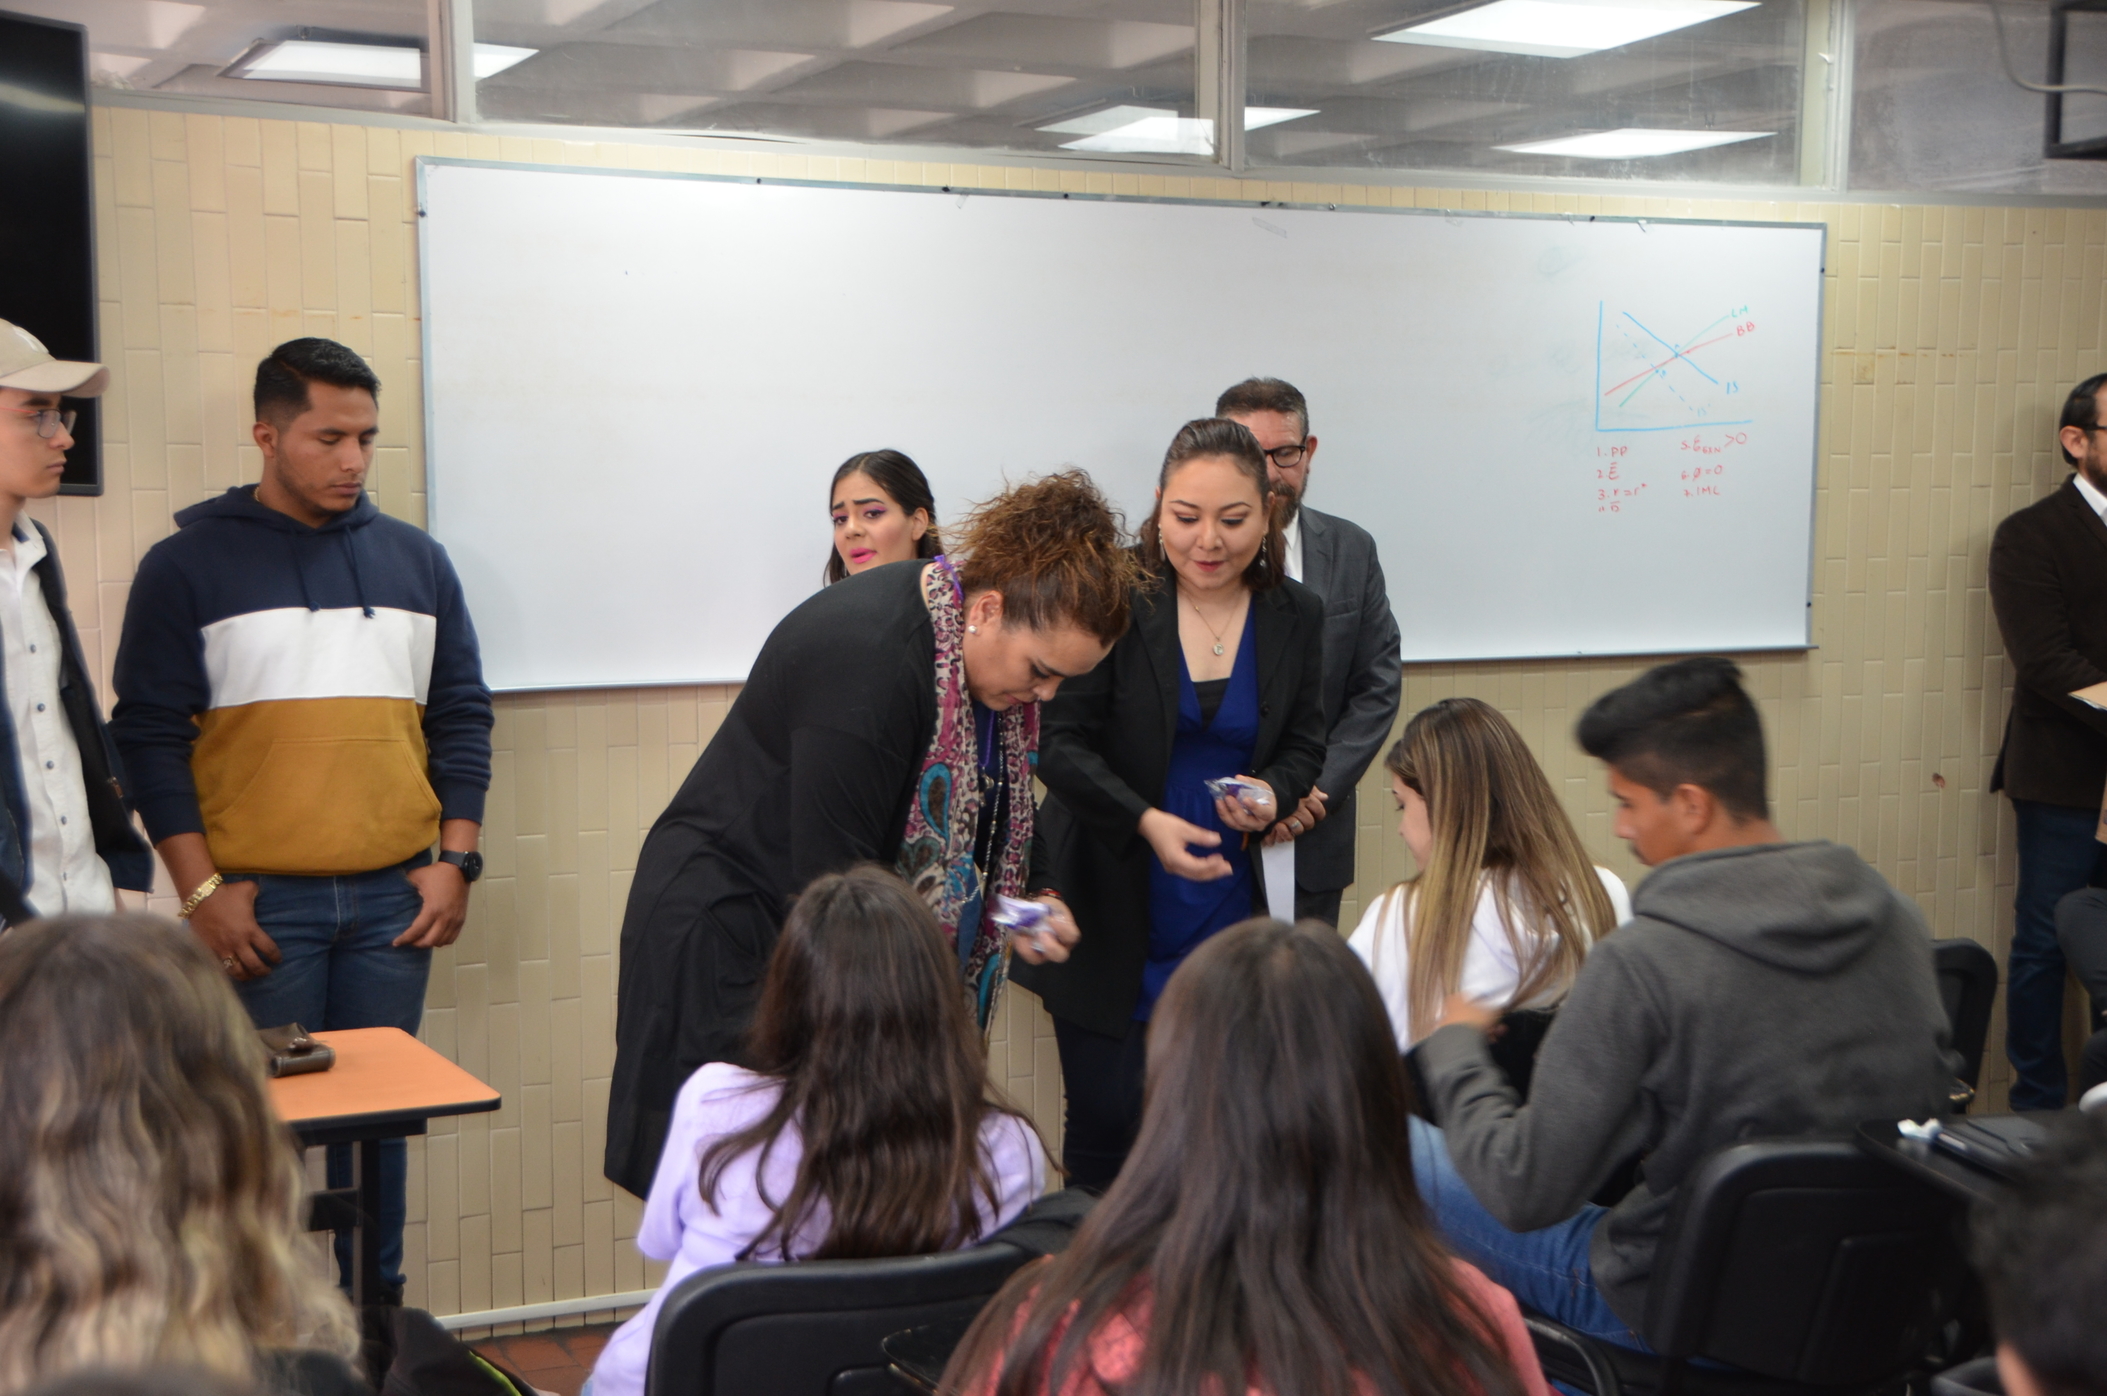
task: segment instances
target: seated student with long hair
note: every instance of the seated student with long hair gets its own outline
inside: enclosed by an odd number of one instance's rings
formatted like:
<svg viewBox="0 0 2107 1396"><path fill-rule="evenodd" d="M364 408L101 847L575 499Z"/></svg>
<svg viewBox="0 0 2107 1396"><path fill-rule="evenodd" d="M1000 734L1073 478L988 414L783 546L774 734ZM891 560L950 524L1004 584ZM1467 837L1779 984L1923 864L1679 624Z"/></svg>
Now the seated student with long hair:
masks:
<svg viewBox="0 0 2107 1396"><path fill-rule="evenodd" d="M1149 1042L1143 1123L1125 1168L1063 1254L1019 1273L978 1318L947 1369L941 1389L979 1396L1143 1396L1289 1392L1335 1396L1548 1396L1515 1300L1445 1248L1412 1182L1406 1079L1382 1003L1366 971L1328 924L1252 919L1213 935L1174 972L1157 1006Z"/></svg>
<svg viewBox="0 0 2107 1396"><path fill-rule="evenodd" d="M261 1044L224 971L196 937L159 918L133 914L31 922L0 934L0 1394L15 1396L38 1383L89 1370L197 1369L244 1390L326 1396L367 1391L346 1364L359 1350L352 1310L303 1244L306 1186L295 1145L268 1100Z"/></svg>
<svg viewBox="0 0 2107 1396"><path fill-rule="evenodd" d="M1617 874L1593 864L1541 767L1512 723L1494 707L1474 697L1443 699L1414 715L1384 761L1401 815L1400 832L1418 864L1417 875L1381 896L1367 909L1348 943L1368 965L1389 1010L1401 1051L1432 1032L1447 997L1455 993L1501 1009L1546 1008L1565 996L1590 945L1631 915L1630 896Z"/></svg>
<svg viewBox="0 0 2107 1396"><path fill-rule="evenodd" d="M1414 1120L1414 1174L1451 1244L1539 1312L1603 1341L1641 1349L1657 1250L1683 1185L1711 1153L1746 1137L1847 1133L1865 1119L1920 1119L1943 1112L1958 1062L1934 973L1929 934L1919 910L1850 848L1820 840L1788 843L1769 815L1766 750L1760 717L1731 660L1703 656L1661 665L1593 703L1578 723L1579 744L1605 764L1618 833L1651 871L1637 892L1633 918L1588 954L1539 1051L1527 1101L1504 1081L1487 1039L1498 1011L1454 995L1413 1055L1442 1128ZM1588 1201L1634 1155L1644 1155L1643 1178L1609 1210Z"/></svg>
<svg viewBox="0 0 2107 1396"><path fill-rule="evenodd" d="M636 1396L644 1390L653 1328L663 1300L688 1274L725 1263L892 1257L931 1253L969 1245L1014 1219L1044 1188L1044 1148L1028 1119L990 1094L982 1042L959 982L957 960L926 904L892 872L866 864L816 879L797 898L773 952L747 1044L752 1067L706 1063L682 1087L636 1239L640 1251L671 1266L653 1300L610 1338L591 1379L591 1396Z"/></svg>

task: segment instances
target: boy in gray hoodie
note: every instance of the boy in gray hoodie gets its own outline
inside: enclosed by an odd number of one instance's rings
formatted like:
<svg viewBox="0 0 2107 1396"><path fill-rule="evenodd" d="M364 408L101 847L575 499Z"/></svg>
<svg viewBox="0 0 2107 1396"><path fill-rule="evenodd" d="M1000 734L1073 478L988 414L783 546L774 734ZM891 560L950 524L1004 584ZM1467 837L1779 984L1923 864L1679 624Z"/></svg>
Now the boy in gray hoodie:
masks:
<svg viewBox="0 0 2107 1396"><path fill-rule="evenodd" d="M1742 1138L1846 1132L1863 1119L1920 1118L1946 1110L1958 1063L1936 986L1928 933L1917 911L1851 849L1824 841L1786 843L1769 818L1761 721L1730 660L1703 657L1660 666L1592 704L1577 728L1581 746L1607 764L1618 833L1654 871L1636 891L1632 919L1592 949L1538 1052L1528 1104L1520 1103L1485 1048L1498 1009L1454 997L1417 1057L1443 1130L1415 1121L1414 1166L1419 1185L1457 1250L1535 1309L1601 1339L1640 1349L1652 1258L1679 1185L1705 1156ZM1611 1209L1586 1200L1633 1156L1643 1159L1639 1184Z"/></svg>

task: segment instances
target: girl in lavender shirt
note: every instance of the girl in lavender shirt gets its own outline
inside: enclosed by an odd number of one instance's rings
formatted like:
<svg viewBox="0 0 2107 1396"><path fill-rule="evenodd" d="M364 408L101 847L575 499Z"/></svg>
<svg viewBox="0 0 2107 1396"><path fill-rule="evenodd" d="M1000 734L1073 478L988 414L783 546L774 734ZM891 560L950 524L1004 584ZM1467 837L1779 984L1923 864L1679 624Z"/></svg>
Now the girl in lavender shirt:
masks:
<svg viewBox="0 0 2107 1396"><path fill-rule="evenodd" d="M891 872L868 865L817 879L797 898L772 956L746 1051L755 1069L714 1062L698 1069L681 1088L636 1241L644 1255L671 1263L653 1300L613 1335L589 1379L589 1396L642 1396L653 1330L663 1300L687 1275L722 1264L921 1255L972 1244L1014 1219L1044 1188L1045 1154L1031 1122L990 1094L981 1039L958 985L956 959L925 903ZM880 1176L866 1142L881 1134L894 1161Z"/></svg>

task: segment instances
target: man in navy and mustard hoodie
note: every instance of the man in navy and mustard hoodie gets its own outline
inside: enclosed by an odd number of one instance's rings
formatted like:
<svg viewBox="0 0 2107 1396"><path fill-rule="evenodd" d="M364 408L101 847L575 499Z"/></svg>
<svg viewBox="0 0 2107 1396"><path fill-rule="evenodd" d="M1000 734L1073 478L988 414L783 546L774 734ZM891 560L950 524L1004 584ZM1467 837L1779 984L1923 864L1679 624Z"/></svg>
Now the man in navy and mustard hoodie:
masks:
<svg viewBox="0 0 2107 1396"><path fill-rule="evenodd" d="M176 514L179 531L145 554L131 590L115 665L112 731L133 784L134 801L183 901L180 914L222 964L259 1027L299 1022L310 1030L420 1025L432 950L458 937L481 859L476 849L490 772L492 705L458 579L441 547L419 528L383 515L362 489L377 437L377 378L352 349L310 337L282 344L257 368L254 436L263 456L262 480ZM381 1270L399 1296L407 1151L398 1139L381 1145ZM349 1145L330 1147L330 1186L350 1185ZM347 1236L337 1252L347 1286L353 1269Z"/></svg>

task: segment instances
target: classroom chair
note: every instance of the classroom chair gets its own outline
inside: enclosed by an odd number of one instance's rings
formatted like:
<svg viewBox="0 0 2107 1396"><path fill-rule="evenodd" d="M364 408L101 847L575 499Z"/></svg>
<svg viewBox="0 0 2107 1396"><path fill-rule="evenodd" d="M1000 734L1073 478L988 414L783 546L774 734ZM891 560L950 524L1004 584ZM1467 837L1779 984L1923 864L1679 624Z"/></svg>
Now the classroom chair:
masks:
<svg viewBox="0 0 2107 1396"><path fill-rule="evenodd" d="M1959 1242L1960 1203L1864 1152L1848 1139L1796 1138L1742 1141L1712 1154L1680 1189L1659 1249L1641 1333L1658 1356L1609 1346L1533 1314L1529 1326L1548 1377L1600 1396L1852 1396L1885 1390L1902 1377L1938 1365L1927 1358L1948 1319L1957 1314L1969 1275Z"/></svg>
<svg viewBox="0 0 2107 1396"><path fill-rule="evenodd" d="M690 1275L668 1298L655 1323L645 1396L898 1396L903 1389L880 1345L892 1333L976 1314L1015 1271L1033 1259L1063 1250L1096 1198L1075 1187L1039 1200L1012 1224L972 1248L943 1254L874 1260L807 1261L790 1264L731 1264Z"/></svg>
<svg viewBox="0 0 2107 1396"><path fill-rule="evenodd" d="M1971 1088L1978 1087L1988 1031L1999 985L1999 974L1994 955L1980 944L1966 937L1937 941L1934 945L1934 961L1940 995L1951 1029L1953 1047L1965 1058L1961 1078Z"/></svg>

